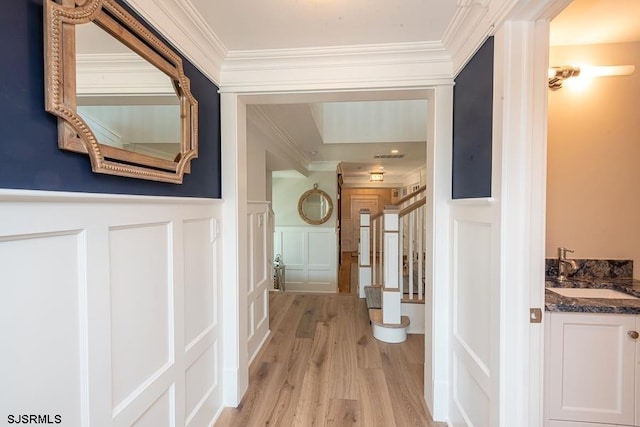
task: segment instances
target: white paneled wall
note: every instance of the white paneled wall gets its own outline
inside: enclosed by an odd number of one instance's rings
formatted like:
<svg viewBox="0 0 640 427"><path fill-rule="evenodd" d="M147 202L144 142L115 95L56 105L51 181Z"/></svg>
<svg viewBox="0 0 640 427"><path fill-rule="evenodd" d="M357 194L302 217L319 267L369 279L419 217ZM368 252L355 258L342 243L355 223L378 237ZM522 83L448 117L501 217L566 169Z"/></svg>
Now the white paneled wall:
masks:
<svg viewBox="0 0 640 427"><path fill-rule="evenodd" d="M0 196L0 336L5 344L0 371L5 386L0 397L0 414L40 414L61 417L63 426L210 426L222 408L220 337L219 258L220 202L213 200L4 191Z"/></svg>
<svg viewBox="0 0 640 427"><path fill-rule="evenodd" d="M269 334L268 293L272 285L272 267L273 255L272 250L273 222L270 213L270 207L269 202L249 202L247 213L249 241L248 249L249 253L248 259L249 263L249 280L247 293L248 297L248 353L250 362L256 356Z"/></svg>
<svg viewBox="0 0 640 427"><path fill-rule="evenodd" d="M497 394L498 351L497 346L498 324L494 309L498 305L495 278L494 280L497 246L496 218L492 204L481 200L475 201L461 201L453 206L453 225L452 230L453 248L452 259L453 263L452 348L453 353L451 379L452 407L451 425L456 426L461 425L486 426L495 425Z"/></svg>
<svg viewBox="0 0 640 427"><path fill-rule="evenodd" d="M326 227L311 227L275 227L274 248L275 253L282 255L282 259L285 266L285 286L287 291L330 292L337 292L337 238L335 229Z"/></svg>

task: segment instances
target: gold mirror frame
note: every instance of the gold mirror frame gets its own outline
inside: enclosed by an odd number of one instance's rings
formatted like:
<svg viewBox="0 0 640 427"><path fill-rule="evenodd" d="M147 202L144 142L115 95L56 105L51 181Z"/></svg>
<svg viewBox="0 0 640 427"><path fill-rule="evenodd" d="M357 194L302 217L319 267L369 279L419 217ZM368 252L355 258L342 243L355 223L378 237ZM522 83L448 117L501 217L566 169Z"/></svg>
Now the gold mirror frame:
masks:
<svg viewBox="0 0 640 427"><path fill-rule="evenodd" d="M301 218L307 223L313 225L319 225L324 223L328 221L332 214L333 210L333 206L331 197L325 192L317 188L317 184L314 184L314 188L303 193L298 202L298 212ZM303 207L305 201L312 195L318 195L323 198L327 201L328 207L327 211L322 218L318 219L309 218L305 213Z"/></svg>
<svg viewBox="0 0 640 427"><path fill-rule="evenodd" d="M44 0L45 60L45 109L58 117L58 144L61 149L89 154L93 172L180 184L183 180L183 173L190 173L190 161L198 156L198 103L190 91L190 82L184 73L181 57L113 0ZM180 102L180 153L171 161L103 144L98 141L94 133L77 111L75 25L93 22L164 73L172 80Z"/></svg>

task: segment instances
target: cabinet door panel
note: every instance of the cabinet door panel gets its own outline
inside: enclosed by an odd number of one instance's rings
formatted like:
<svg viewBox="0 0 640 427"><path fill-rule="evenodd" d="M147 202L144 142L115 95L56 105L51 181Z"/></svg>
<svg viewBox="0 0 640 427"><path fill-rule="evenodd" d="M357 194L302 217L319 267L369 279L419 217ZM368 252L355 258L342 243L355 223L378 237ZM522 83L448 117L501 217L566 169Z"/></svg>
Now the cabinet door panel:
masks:
<svg viewBox="0 0 640 427"><path fill-rule="evenodd" d="M551 313L550 359L549 363L550 375L550 404L549 413L550 419L605 423L624 425L634 425L635 409L634 389L635 351L635 343L626 333L635 327L636 316L574 313Z"/></svg>

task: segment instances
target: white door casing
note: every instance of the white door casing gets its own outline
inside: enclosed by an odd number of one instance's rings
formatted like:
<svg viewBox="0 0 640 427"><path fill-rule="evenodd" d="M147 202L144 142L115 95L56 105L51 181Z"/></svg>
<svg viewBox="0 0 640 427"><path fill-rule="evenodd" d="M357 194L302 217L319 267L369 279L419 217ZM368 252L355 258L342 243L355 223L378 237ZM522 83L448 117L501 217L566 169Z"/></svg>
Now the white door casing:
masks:
<svg viewBox="0 0 640 427"><path fill-rule="evenodd" d="M499 353L480 357L481 349L473 347L464 348L464 340L459 343L464 352L459 353L460 361L469 356L479 372L485 375L483 383L491 400L484 407L501 426L539 426L542 419L542 335L540 325L529 325L528 309L533 303L542 306L544 282L540 278L543 273L544 221L544 181L538 180L544 173L545 134L535 127L546 123L544 101L546 86L539 72L546 64L540 64L540 43L536 38L534 20L542 17L540 3L554 3L548 0L539 2L528 10L531 15L521 21L506 23L496 34L496 58L494 128L494 151L492 179L494 190L492 201L481 201L478 206L460 204L448 206L450 173L450 127L451 102L449 86L435 86L426 90L435 112L428 119L434 130L435 139L427 139L427 174L434 174L433 188L428 188L428 203L433 202L433 214L427 227L427 240L433 241L431 271L427 270L427 295L433 294L433 305L427 308L426 329L435 331L431 340L426 340L425 397L435 419L444 421L449 415L450 378L447 372L454 370L448 344L454 333L453 318L453 291L450 298L449 284L454 272L453 262L454 246L447 241L454 229L454 218L459 217L456 254L458 261L470 258L469 249L464 247L478 234L484 245L490 245L490 251L485 254L493 267L480 272L489 278L491 294L490 299L492 312L488 314L490 331L483 332L492 339L490 351ZM457 271L458 290L464 292L467 272ZM463 329L455 329L462 340L468 332ZM238 95L223 90L223 99ZM269 86L273 94L279 92L275 86ZM281 87L282 91L291 93L291 88Z"/></svg>
<svg viewBox="0 0 640 427"><path fill-rule="evenodd" d="M227 284L222 291L224 328L223 345L224 349L223 362L224 402L226 406L238 406L248 386L248 304L247 287L242 285L247 283L248 279L247 269L248 261L247 241L248 237L247 208L247 172L246 105L236 93L222 93L221 98L221 119L222 157L223 228L229 231L223 234L223 283Z"/></svg>
<svg viewBox="0 0 640 427"><path fill-rule="evenodd" d="M450 272L450 235L449 231L451 190L452 114L453 90L452 86L439 86L429 93L428 104L427 131L426 180L434 185L427 185L425 195L427 202L425 213L425 250L426 254L425 275L425 341L424 393L426 403L435 421L444 421L448 419L449 407L449 353Z"/></svg>

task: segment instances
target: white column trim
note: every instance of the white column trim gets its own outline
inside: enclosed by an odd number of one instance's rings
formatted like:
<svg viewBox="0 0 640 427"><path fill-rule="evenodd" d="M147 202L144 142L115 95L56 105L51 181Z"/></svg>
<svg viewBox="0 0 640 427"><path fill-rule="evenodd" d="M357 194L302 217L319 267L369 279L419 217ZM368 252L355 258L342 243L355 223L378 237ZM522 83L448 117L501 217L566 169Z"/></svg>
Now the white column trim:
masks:
<svg viewBox="0 0 640 427"><path fill-rule="evenodd" d="M434 183L427 186L425 195L428 208L425 212L426 230L425 298L426 302L425 331L432 331L425 340L425 378L424 382L426 403L435 421L447 421L449 408L449 373L450 367L449 332L451 304L450 297L451 268L450 245L450 222L452 135L453 89L449 86L437 86L429 98L428 130L426 153L426 182Z"/></svg>
<svg viewBox="0 0 640 427"><path fill-rule="evenodd" d="M499 410L500 426L542 426L543 390L543 328L541 324L529 324L528 312L531 306L544 308L544 256L545 222L546 109L546 60L543 56L548 55L548 37L543 36L547 25L538 26L532 21L507 22L496 34L495 56L494 123L497 141L502 147L500 163L502 171L500 193L495 196L501 202L501 310L500 395Z"/></svg>
<svg viewBox="0 0 640 427"><path fill-rule="evenodd" d="M221 95L221 119L222 153L223 210L222 236L223 240L223 285L222 290L223 310L222 315L223 331L223 401L226 406L238 406L248 386L247 307L247 289L241 285L247 283L247 210L247 179L246 124L246 106L235 93L226 93Z"/></svg>

